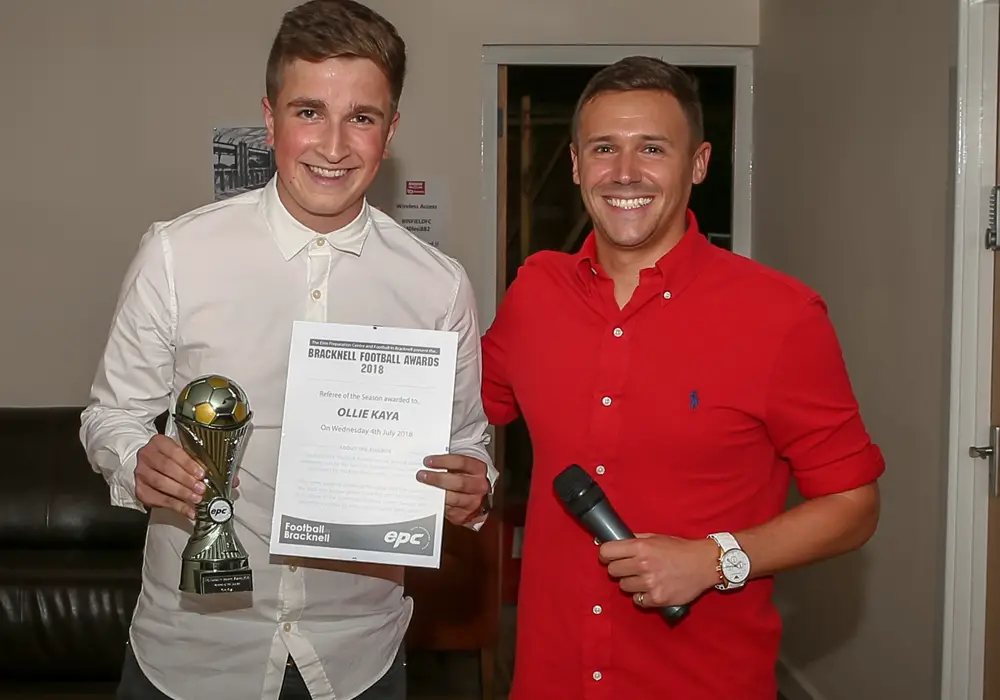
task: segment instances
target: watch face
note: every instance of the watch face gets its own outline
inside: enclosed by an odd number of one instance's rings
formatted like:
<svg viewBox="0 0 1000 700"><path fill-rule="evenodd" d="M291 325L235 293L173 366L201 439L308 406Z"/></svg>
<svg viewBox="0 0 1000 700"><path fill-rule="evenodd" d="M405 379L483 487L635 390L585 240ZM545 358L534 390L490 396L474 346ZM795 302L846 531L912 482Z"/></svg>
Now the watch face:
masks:
<svg viewBox="0 0 1000 700"><path fill-rule="evenodd" d="M748 556L742 550L734 549L724 553L721 559L721 566L724 577L731 583L742 583L748 578L750 570L750 564Z"/></svg>

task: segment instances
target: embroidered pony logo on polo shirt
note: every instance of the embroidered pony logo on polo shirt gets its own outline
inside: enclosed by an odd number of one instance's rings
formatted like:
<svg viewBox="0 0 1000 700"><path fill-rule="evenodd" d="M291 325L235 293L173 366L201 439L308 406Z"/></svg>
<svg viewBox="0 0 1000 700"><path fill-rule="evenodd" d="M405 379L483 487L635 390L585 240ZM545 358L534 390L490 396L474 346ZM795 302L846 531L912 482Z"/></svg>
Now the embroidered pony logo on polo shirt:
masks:
<svg viewBox="0 0 1000 700"><path fill-rule="evenodd" d="M697 391L691 391L689 398L689 404L691 409L694 410L698 408L699 402L699 397Z"/></svg>

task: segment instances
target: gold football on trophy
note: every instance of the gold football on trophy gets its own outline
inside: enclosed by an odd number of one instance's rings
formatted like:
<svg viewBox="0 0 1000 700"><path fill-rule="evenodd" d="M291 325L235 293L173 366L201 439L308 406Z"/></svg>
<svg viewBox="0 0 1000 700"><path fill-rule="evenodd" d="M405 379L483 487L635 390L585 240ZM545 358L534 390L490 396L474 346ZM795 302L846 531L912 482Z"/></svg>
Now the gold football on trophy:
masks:
<svg viewBox="0 0 1000 700"><path fill-rule="evenodd" d="M175 414L178 418L211 428L235 428L246 422L251 414L249 403L246 395L240 386L228 378L217 375L206 375L190 382L181 392L176 401Z"/></svg>

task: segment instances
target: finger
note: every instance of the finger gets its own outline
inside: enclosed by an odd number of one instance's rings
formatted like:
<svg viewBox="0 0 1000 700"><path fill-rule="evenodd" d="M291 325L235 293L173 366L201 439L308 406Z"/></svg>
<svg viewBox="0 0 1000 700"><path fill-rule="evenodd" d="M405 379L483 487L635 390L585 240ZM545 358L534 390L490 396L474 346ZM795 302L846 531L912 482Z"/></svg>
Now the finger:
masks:
<svg viewBox="0 0 1000 700"><path fill-rule="evenodd" d="M426 457L424 461L424 465L436 469L442 469L450 472L471 475L481 475L485 477L486 473L486 465L481 461L464 455L452 454L434 455Z"/></svg>
<svg viewBox="0 0 1000 700"><path fill-rule="evenodd" d="M633 594L642 592L646 593L645 597L648 603L649 595L648 591L652 588L644 577L638 576L630 576L620 579L619 586L623 592Z"/></svg>
<svg viewBox="0 0 1000 700"><path fill-rule="evenodd" d="M202 479L193 474L190 465L186 466L176 461L175 454L170 456L162 456L150 459L150 466L155 471L165 476L194 493L204 494L206 487ZM199 465L188 457L186 461L195 464L198 471L204 472ZM186 458L182 456L182 461Z"/></svg>
<svg viewBox="0 0 1000 700"><path fill-rule="evenodd" d="M233 486L234 488L238 487L240 482L239 477L240 476L234 476L233 482Z"/></svg>
<svg viewBox="0 0 1000 700"><path fill-rule="evenodd" d="M639 562L633 558L610 561L607 566L608 573L611 577L620 579L630 576L636 576L643 573Z"/></svg>
<svg viewBox="0 0 1000 700"><path fill-rule="evenodd" d="M422 482L448 491L481 496L488 492L488 483L484 477L480 478L472 477L462 474L457 474L446 472L438 472L426 470L420 470L417 474L417 479Z"/></svg>
<svg viewBox="0 0 1000 700"><path fill-rule="evenodd" d="M194 481L199 481L204 478L204 468L184 450L178 443L171 439L164 436L163 440L157 442L156 448L162 455L182 468Z"/></svg>
<svg viewBox="0 0 1000 700"><path fill-rule="evenodd" d="M602 544L599 549L599 558L602 563L607 564L615 560L629 558L634 556L636 552L636 540L625 540L623 541L611 541Z"/></svg>
<svg viewBox="0 0 1000 700"><path fill-rule="evenodd" d="M189 503L196 504L201 502L202 496L197 489L193 490L185 484L178 481L175 476L184 474L180 467L173 465L157 465L161 469L143 469L140 473L137 469L137 479L141 479L148 487L165 495ZM198 482L203 491L204 485Z"/></svg>
<svg viewBox="0 0 1000 700"><path fill-rule="evenodd" d="M447 507L463 510L471 512L477 510L481 501L481 497L463 494L451 491L447 491L445 501Z"/></svg>
<svg viewBox="0 0 1000 700"><path fill-rule="evenodd" d="M153 507L166 508L174 511L189 519L195 519L195 509L188 504L180 500L168 496L148 486L141 482L137 482L136 487L136 496L142 503L148 507Z"/></svg>

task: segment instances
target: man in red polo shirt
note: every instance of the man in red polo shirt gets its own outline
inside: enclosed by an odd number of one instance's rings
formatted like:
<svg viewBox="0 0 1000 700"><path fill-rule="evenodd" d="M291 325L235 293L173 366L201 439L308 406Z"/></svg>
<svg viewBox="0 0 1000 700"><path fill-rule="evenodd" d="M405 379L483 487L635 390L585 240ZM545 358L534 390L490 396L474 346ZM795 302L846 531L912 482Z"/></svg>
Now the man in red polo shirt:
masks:
<svg viewBox="0 0 1000 700"><path fill-rule="evenodd" d="M866 432L823 300L802 283L708 243L688 206L691 187L704 179L710 157L696 87L682 71L653 58L633 57L598 72L581 97L574 120L573 173L595 228L577 255L540 251L525 262L484 339L484 402L492 424L504 424L523 414L532 439L534 458L520 581L517 652L511 700L720 700L774 700L781 622L771 600L774 573L856 549L874 533L878 518L877 479L884 469L883 457ZM597 545L554 496L552 478L574 462L586 469L639 539ZM691 603L690 614L675 627L668 626L655 607ZM786 497L792 478L807 501L785 512Z"/></svg>

